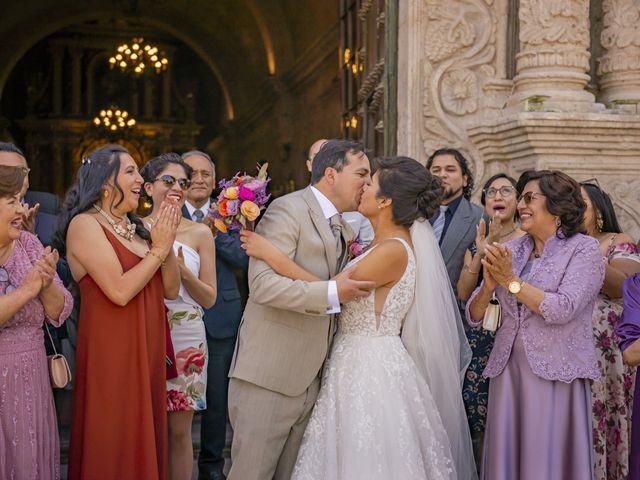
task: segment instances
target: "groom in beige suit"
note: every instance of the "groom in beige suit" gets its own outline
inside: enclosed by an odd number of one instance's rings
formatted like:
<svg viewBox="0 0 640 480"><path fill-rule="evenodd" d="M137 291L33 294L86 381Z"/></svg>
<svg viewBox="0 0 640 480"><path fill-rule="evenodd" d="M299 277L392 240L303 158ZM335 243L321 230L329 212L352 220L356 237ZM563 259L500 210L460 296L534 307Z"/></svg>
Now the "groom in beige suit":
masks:
<svg viewBox="0 0 640 480"><path fill-rule="evenodd" d="M251 258L249 266L250 295L240 327L230 374L229 397L229 414L234 433L229 480L288 480L291 476L304 431L319 390L321 372L333 335L333 314L340 312L340 304L368 295L374 283L352 280L349 271L339 273L346 262L349 242L354 235L340 212L356 210L365 185L371 181L369 160L358 143L333 139L324 145L314 160L310 186L275 200L261 219L257 231L303 268L324 281L309 282L292 280L276 273L264 262Z"/></svg>

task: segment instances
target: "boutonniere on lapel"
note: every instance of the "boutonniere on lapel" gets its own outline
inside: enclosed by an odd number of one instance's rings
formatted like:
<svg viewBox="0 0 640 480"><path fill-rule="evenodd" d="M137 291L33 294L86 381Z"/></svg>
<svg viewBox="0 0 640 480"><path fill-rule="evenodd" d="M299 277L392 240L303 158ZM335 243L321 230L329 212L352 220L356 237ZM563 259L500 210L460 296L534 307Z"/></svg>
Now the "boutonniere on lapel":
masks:
<svg viewBox="0 0 640 480"><path fill-rule="evenodd" d="M357 257L363 253L364 247L359 238L357 238L348 242L348 261L350 261Z"/></svg>

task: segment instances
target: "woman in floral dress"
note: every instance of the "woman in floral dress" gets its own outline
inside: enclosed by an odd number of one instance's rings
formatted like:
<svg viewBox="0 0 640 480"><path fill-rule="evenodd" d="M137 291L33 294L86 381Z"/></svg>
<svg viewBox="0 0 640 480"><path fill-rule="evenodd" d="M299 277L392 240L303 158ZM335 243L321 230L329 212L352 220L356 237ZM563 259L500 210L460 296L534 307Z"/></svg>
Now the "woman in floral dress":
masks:
<svg viewBox="0 0 640 480"><path fill-rule="evenodd" d="M178 377L167 380L167 403L169 431L169 478L177 480L191 478L193 461L191 429L194 412L206 409L207 342L203 317L203 308L210 308L216 301L215 247L211 231L204 225L181 217L173 247L179 263L181 283L178 299L165 301L176 360ZM144 189L154 208L145 220L147 224L152 225L158 212L158 207L166 199L182 207L185 201L185 195L191 183L192 168L176 153L167 153L151 160L140 170L145 182Z"/></svg>
<svg viewBox="0 0 640 480"><path fill-rule="evenodd" d="M487 215L490 219L488 234L485 221L481 219L477 227L476 239L465 254L464 265L457 286L458 298L465 303L482 280L482 269L481 260L484 256L485 245L495 242L504 242L516 239L524 234L515 221L517 202L516 180L501 172L489 178L484 185L481 196L481 202ZM488 403L489 379L482 376L482 372L486 367L493 344L494 334L479 327L475 328L468 327L466 333L473 356L465 376L463 390L463 397L469 425L474 443L474 449L476 457L476 464L480 467Z"/></svg>
<svg viewBox="0 0 640 480"><path fill-rule="evenodd" d="M629 450L631 430L631 412L635 378L632 368L623 364L622 354L618 347L618 339L614 332L622 311L622 284L628 275L640 272L640 258L636 244L629 235L622 233L610 197L596 184L583 182L582 187L584 199L587 205L585 216L585 227L588 233L599 241L605 264L605 280L594 309L593 320L593 329L599 366L602 375L600 379L592 383L593 429L595 472L595 480L626 479L629 472Z"/></svg>

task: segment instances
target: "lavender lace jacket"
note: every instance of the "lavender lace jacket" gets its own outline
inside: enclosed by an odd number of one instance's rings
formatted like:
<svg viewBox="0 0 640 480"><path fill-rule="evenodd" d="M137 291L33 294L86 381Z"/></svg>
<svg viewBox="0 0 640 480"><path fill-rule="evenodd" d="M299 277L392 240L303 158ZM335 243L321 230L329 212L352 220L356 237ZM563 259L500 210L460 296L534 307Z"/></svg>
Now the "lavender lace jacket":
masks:
<svg viewBox="0 0 640 480"><path fill-rule="evenodd" d="M541 257L534 261L527 282L546 292L540 307L542 315L536 314L523 305L520 314L517 307L517 299L500 286L495 290L502 307L502 325L497 331L493 348L483 376L490 378L500 375L508 362L516 336L520 327L528 362L533 372L544 380L570 382L578 378L598 379L600 375L597 365L592 326L592 314L597 295L604 281L604 265L598 243L595 239L581 234L577 234L567 239L560 239L554 236L547 241ZM520 275L534 247L533 241L529 234L507 243L513 254L513 272ZM479 327L483 321L476 322L471 319L468 307L478 292L478 287L467 303L466 314L469 325Z"/></svg>

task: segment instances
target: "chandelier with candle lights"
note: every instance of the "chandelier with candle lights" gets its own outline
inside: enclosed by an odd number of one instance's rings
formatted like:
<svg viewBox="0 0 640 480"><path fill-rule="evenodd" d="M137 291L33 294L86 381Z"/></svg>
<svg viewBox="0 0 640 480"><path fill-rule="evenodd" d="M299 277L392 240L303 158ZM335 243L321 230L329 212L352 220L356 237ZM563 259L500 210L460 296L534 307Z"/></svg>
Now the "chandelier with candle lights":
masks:
<svg viewBox="0 0 640 480"><path fill-rule="evenodd" d="M112 106L107 109L104 109L100 111L99 115L94 118L93 122L96 127L101 127L111 132L132 127L136 124L136 120L129 116L128 112L115 106Z"/></svg>
<svg viewBox="0 0 640 480"><path fill-rule="evenodd" d="M111 68L118 68L124 72L132 72L136 75L140 75L146 72L153 72L160 73L167 70L169 62L164 52L160 52L158 47L146 42L142 37L133 39L131 44L125 43L117 47L116 53L108 59Z"/></svg>

